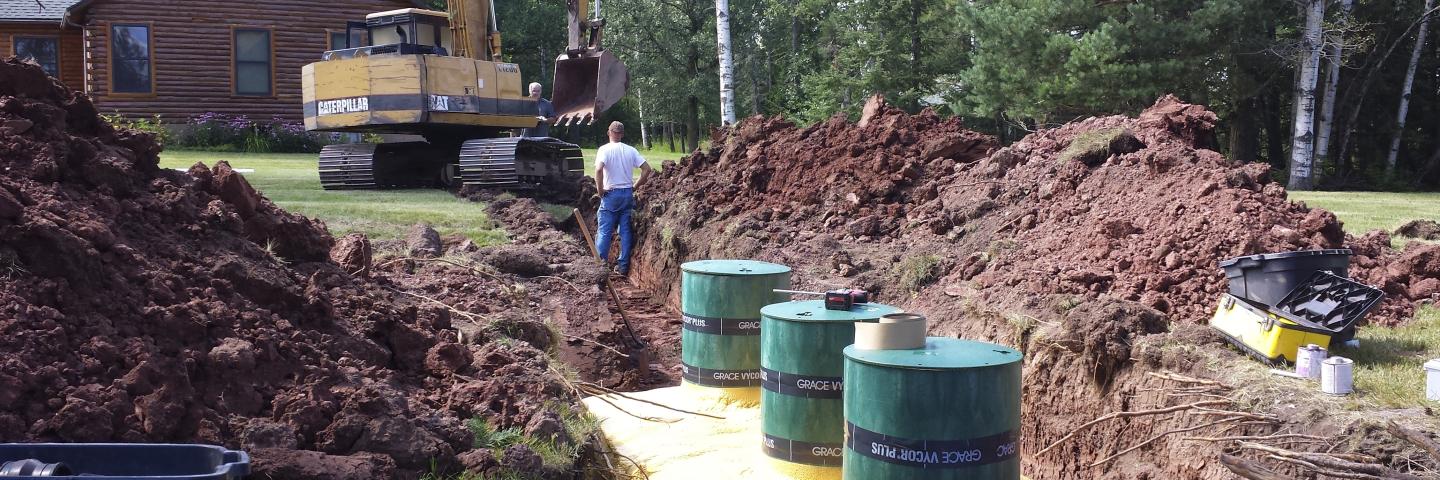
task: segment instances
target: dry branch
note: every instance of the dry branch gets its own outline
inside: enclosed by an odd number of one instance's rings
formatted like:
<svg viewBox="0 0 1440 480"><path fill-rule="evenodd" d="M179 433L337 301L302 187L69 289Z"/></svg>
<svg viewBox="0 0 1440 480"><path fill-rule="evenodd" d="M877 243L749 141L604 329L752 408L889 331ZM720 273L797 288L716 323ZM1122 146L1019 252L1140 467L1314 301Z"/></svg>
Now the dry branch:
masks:
<svg viewBox="0 0 1440 480"><path fill-rule="evenodd" d="M1344 474L1359 474L1382 478L1401 480L1422 480L1422 477L1396 471L1385 466L1376 464L1354 462L1340 458L1335 454L1325 454L1294 451L1252 442L1240 442L1239 447L1246 449L1261 451L1278 457L1306 462L1314 465L1315 469L1326 475L1337 476L1344 478L1370 478L1368 477L1345 477ZM1331 472L1341 472L1340 476Z"/></svg>
<svg viewBox="0 0 1440 480"><path fill-rule="evenodd" d="M1287 480L1287 477L1276 473L1266 468L1258 462L1251 461L1240 457L1222 454L1220 457L1220 463L1232 472L1239 476L1251 480Z"/></svg>
<svg viewBox="0 0 1440 480"><path fill-rule="evenodd" d="M660 403L652 401L629 396L621 392L595 384L586 382L579 382L582 389L587 387L606 394L612 394L622 398L652 405L678 412L721 420L726 419L724 417L698 412L681 409Z"/></svg>
<svg viewBox="0 0 1440 480"><path fill-rule="evenodd" d="M1243 435L1239 436L1209 437L1186 437L1181 440L1192 441L1218 442L1231 441L1252 441L1269 440L1296 439L1322 441L1327 441L1328 438L1320 436L1300 434L1272 434L1274 435L1248 436Z"/></svg>
<svg viewBox="0 0 1440 480"><path fill-rule="evenodd" d="M1298 465L1325 476L1348 479L1369 480L1386 480L1386 477L1381 477L1360 473L1328 470L1313 463L1298 459L1283 457L1276 455L1269 455L1266 457L1278 461Z"/></svg>
<svg viewBox="0 0 1440 480"><path fill-rule="evenodd" d="M1217 381L1192 377L1172 372L1166 371L1164 372L1146 372L1147 376L1178 382L1210 386L1223 387L1224 385Z"/></svg>
<svg viewBox="0 0 1440 480"><path fill-rule="evenodd" d="M1115 412L1101 416L1078 427L1060 439L1033 454L1036 456L1041 455L1058 445L1067 441L1086 429L1102 422L1113 419L1171 413L1214 405L1230 404L1229 400L1209 400L1150 410Z"/></svg>
<svg viewBox="0 0 1440 480"><path fill-rule="evenodd" d="M1440 444L1423 433L1400 425L1391 419L1387 424L1387 430L1397 437L1407 441L1423 449L1434 459L1440 463Z"/></svg>

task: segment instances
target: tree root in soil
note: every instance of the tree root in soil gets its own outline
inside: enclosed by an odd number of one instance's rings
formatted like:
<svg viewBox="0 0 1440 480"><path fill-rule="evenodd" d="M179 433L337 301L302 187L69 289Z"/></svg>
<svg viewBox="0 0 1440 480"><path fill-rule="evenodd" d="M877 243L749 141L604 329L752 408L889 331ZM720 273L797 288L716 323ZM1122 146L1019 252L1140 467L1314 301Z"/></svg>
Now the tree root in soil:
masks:
<svg viewBox="0 0 1440 480"><path fill-rule="evenodd" d="M1156 415L1179 412L1209 406L1227 405L1232 403L1228 400L1208 400L1198 402L1155 409L1135 411L1115 412L1099 417L1082 425L1060 439L1033 454L1038 456L1073 438L1079 433L1093 426L1109 420L1132 417Z"/></svg>
<svg viewBox="0 0 1440 480"><path fill-rule="evenodd" d="M1415 445L1426 451L1435 461L1440 462L1440 444L1430 438L1426 435L1418 431L1404 427L1392 420L1389 420L1386 426L1389 431L1398 438L1402 439Z"/></svg>

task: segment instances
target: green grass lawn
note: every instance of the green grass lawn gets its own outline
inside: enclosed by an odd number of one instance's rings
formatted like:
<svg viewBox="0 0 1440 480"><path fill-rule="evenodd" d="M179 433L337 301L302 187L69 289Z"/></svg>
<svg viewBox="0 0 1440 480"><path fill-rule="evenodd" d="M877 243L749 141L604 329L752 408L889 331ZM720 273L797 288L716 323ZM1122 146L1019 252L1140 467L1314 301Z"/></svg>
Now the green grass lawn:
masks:
<svg viewBox="0 0 1440 480"><path fill-rule="evenodd" d="M1440 221L1440 193L1337 192L1289 192L1290 200L1303 202L1309 206L1323 208L1336 214L1344 224L1346 231L1357 236L1374 229L1391 231L1409 221L1416 219L1430 219Z"/></svg>
<svg viewBox="0 0 1440 480"><path fill-rule="evenodd" d="M324 191L319 185L316 154L257 154L177 150L162 152L161 167L184 169L198 162L213 166L217 161L225 160L238 169L255 169L244 175L255 188L286 210L325 221L332 232L338 235L359 231L376 240L396 239L403 236L407 228L416 223L431 223L442 235L461 234L482 245L504 241L505 232L484 214L484 205L459 199L444 190ZM657 170L665 160L677 160L684 155L661 150L642 151L642 155ZM585 149L587 172L594 172L594 149ZM555 207L555 212L566 210Z"/></svg>
<svg viewBox="0 0 1440 480"><path fill-rule="evenodd" d="M1435 403L1426 401L1424 395L1425 375L1421 367L1426 360L1440 358L1440 309L1427 305L1418 310L1415 319L1406 325L1398 328L1362 327L1356 332L1361 348L1353 350L1338 349L1332 353L1356 360L1354 375L1356 394L1349 399L1353 408L1402 408ZM1347 232L1356 235L1375 229L1390 231L1413 219L1440 219L1440 193L1330 192L1290 192L1290 199L1334 212L1344 224ZM1396 239L1393 243L1399 247L1406 239Z"/></svg>

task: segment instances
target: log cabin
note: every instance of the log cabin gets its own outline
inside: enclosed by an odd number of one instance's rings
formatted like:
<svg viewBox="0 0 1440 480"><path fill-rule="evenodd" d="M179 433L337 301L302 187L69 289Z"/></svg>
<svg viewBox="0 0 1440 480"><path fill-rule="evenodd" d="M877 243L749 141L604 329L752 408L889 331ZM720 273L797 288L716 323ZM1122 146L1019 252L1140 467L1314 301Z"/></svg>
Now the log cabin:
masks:
<svg viewBox="0 0 1440 480"><path fill-rule="evenodd" d="M302 116L300 75L303 65L318 60L326 50L344 48L348 42L360 43L363 38L347 38L347 21L360 21L369 13L429 5L425 0L331 0L321 1L257 0L241 2L208 0L0 0L0 55L29 58L67 86L88 93L102 112L143 119L158 115L167 123L182 123L204 112L299 121Z"/></svg>

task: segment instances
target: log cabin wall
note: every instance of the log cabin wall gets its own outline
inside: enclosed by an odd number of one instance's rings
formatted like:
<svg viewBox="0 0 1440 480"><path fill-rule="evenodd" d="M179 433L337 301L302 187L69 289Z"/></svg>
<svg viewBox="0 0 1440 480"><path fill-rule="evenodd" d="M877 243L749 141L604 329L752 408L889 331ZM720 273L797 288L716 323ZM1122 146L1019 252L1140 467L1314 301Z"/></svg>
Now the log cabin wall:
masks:
<svg viewBox="0 0 1440 480"><path fill-rule="evenodd" d="M15 37L48 37L58 39L58 48L59 80L73 89L83 89L84 85L83 79L84 55L81 31L77 29L62 29L59 20L48 22L0 23L0 57L8 57L15 54L13 41Z"/></svg>
<svg viewBox="0 0 1440 480"><path fill-rule="evenodd" d="M317 61L329 46L331 32L344 32L347 20L360 21L369 13L417 6L414 2L401 0L330 0L322 2L300 2L289 0L261 0L250 2L187 0L92 0L83 10L87 89L103 113L117 112L130 118L145 118L158 114L167 122L178 123L205 112L247 116L253 119L269 119L277 115L291 121L301 121L302 111L300 76L303 65ZM110 30L111 25L136 25L149 27L153 87L149 93L116 93L111 81ZM233 43L237 30L258 30L270 31L272 86L268 95L244 95L236 92Z"/></svg>

